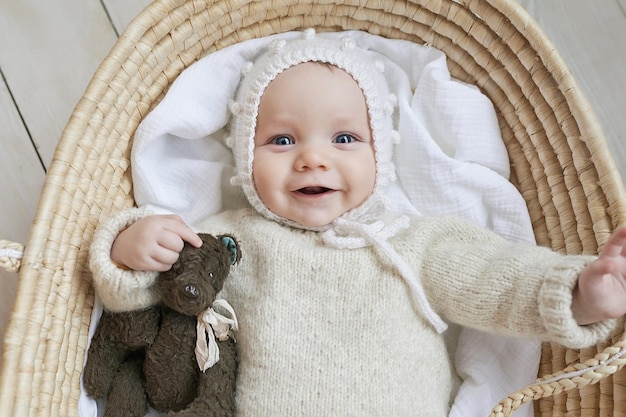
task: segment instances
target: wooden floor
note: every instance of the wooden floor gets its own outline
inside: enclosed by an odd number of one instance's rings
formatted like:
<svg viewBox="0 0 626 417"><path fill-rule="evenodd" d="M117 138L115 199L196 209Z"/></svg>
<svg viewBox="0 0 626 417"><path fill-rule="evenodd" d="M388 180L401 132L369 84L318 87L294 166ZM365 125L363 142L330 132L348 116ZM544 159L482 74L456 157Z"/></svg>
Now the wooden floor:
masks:
<svg viewBox="0 0 626 417"><path fill-rule="evenodd" d="M69 116L96 68L130 20L148 4L150 0L0 0L0 216L0 238L25 243L28 235L47 168L51 161L56 143ZM581 87L595 109L622 173L626 178L626 0L518 0L539 22L571 68ZM0 339L4 333L14 298L17 276L0 270Z"/></svg>

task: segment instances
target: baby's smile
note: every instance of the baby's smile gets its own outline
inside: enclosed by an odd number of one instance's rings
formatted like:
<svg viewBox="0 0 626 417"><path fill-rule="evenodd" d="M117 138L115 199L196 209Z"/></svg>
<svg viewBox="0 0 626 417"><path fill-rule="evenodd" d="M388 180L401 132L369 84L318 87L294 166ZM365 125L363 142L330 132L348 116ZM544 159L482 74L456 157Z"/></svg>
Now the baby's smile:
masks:
<svg viewBox="0 0 626 417"><path fill-rule="evenodd" d="M311 195L317 195L326 193L334 191L335 190L326 187L320 186L307 186L309 187L304 187L297 190L295 191L302 194Z"/></svg>

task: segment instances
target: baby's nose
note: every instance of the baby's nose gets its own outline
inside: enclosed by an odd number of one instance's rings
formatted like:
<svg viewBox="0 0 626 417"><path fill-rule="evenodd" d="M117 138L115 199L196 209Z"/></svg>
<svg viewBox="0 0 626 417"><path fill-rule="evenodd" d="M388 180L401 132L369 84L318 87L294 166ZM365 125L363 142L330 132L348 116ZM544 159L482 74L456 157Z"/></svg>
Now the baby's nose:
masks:
<svg viewBox="0 0 626 417"><path fill-rule="evenodd" d="M318 146L312 145L306 145L301 148L295 162L296 170L328 169L329 165L329 158L327 152Z"/></svg>

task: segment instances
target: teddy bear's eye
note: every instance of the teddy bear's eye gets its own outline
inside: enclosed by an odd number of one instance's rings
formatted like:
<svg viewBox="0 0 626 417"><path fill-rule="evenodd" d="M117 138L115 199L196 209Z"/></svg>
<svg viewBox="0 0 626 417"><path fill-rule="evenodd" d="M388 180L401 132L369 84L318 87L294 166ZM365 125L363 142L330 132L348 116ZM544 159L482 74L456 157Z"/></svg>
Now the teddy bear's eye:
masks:
<svg viewBox="0 0 626 417"><path fill-rule="evenodd" d="M199 295L199 291L197 287L193 285L189 284L191 285L187 285L184 289L185 294L189 297L192 298L197 298Z"/></svg>

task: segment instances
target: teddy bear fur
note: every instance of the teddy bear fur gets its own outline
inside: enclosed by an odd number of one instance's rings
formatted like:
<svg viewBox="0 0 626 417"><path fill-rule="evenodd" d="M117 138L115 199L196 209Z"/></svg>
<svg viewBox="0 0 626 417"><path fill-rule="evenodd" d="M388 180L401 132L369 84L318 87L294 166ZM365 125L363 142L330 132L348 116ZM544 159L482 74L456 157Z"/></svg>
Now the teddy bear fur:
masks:
<svg viewBox="0 0 626 417"><path fill-rule="evenodd" d="M149 406L160 412L167 412L171 416L234 416L234 396L237 365L237 355L233 337L219 342L219 361L203 373L199 367L195 355L197 316L211 306L229 273L231 265L237 262L241 257L237 241L230 236L222 235L199 234L204 243L200 249L186 243L177 261L170 270L159 274L155 285L162 303L151 308L121 313L104 311L90 345L83 375L83 384L87 393L95 399L106 399L105 417L145 416Z"/></svg>

